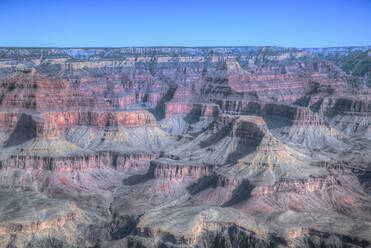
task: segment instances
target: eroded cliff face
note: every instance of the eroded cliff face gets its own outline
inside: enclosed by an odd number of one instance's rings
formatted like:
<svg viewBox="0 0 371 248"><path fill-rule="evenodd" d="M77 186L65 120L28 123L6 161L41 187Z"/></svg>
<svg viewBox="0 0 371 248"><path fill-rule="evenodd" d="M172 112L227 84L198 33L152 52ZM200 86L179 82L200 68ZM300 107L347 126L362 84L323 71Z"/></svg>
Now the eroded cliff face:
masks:
<svg viewBox="0 0 371 248"><path fill-rule="evenodd" d="M371 245L371 201L370 194L371 136L370 125L371 119L369 79L370 72L358 73L357 60L367 60L370 48L304 49L269 47L215 48L40 49L0 48L0 199L0 246L9 247L315 247L367 247Z"/></svg>

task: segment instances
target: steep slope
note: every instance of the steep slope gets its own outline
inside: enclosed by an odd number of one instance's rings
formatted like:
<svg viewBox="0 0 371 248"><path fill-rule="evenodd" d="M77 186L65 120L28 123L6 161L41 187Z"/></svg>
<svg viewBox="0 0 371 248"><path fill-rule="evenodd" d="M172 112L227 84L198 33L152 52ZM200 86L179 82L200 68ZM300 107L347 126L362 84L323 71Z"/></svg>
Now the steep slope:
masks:
<svg viewBox="0 0 371 248"><path fill-rule="evenodd" d="M371 152L370 123L371 119L368 59L371 47L307 49L264 47L164 48L104 48L96 49L0 48L0 203L0 246L9 247L290 247L367 247L371 245Z"/></svg>

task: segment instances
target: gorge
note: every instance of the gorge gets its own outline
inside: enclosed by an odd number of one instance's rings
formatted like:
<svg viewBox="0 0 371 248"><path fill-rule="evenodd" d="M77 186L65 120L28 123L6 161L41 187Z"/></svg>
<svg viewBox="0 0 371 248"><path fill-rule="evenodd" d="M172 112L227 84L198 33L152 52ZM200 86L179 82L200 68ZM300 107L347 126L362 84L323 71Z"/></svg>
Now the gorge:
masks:
<svg viewBox="0 0 371 248"><path fill-rule="evenodd" d="M125 48L0 48L0 247L173 247L371 247L371 47L308 48L258 47L135 47Z"/></svg>

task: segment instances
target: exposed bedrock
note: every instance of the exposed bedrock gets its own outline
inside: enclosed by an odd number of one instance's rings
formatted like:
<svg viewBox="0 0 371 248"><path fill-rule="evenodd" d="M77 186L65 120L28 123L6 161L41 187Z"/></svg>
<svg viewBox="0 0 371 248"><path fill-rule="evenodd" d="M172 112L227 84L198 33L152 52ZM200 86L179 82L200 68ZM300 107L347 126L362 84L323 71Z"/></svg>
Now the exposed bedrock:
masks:
<svg viewBox="0 0 371 248"><path fill-rule="evenodd" d="M86 111L88 112L80 111L58 112L54 112L43 114L42 117L48 119L52 119L61 129L65 129L73 125L85 125L102 128L107 127L129 127L142 126L147 125L152 126L156 124L156 121L153 115L149 112L144 110L138 111L126 111L122 112L118 111L114 112L94 112Z"/></svg>
<svg viewBox="0 0 371 248"><path fill-rule="evenodd" d="M41 114L31 114L19 112L4 112L0 113L0 131L8 134L13 133L26 132L30 137L46 135L52 135L53 131L56 137L59 130L62 136L66 130L71 127L77 125L83 125L95 127L102 129L107 128L128 127L126 128L142 126L156 126L156 121L153 115L149 112L145 110L135 111L96 112L80 110L82 111L67 111L63 112L55 111L48 112Z"/></svg>
<svg viewBox="0 0 371 248"><path fill-rule="evenodd" d="M206 146L211 145L213 141L218 141L218 137L221 138L229 137L232 138L239 138L239 144L244 144L247 146L258 146L261 142L268 129L264 122L263 118L255 116L242 116L224 115L220 115L216 121L210 126L210 130L214 135L209 137L209 138L200 142L200 146Z"/></svg>
<svg viewBox="0 0 371 248"><path fill-rule="evenodd" d="M368 94L364 95L355 96L333 97L323 97L315 98L311 99L310 106L312 110L321 114L327 119L330 124L337 129L342 131L346 134L351 136L354 135L363 135L368 138L371 137L370 117L371 109L371 100Z"/></svg>
<svg viewBox="0 0 371 248"><path fill-rule="evenodd" d="M323 211L323 209L328 209L342 215L352 218L361 218L370 221L371 217L369 204L371 204L367 196L357 182L357 178L351 175L341 177L337 179L337 175L331 175L329 176L308 178L303 180L284 180L272 186L266 187L258 187L253 190L251 194L251 198L243 202L238 203L235 207L242 209L242 211L253 213L272 212L285 210L302 211ZM353 181L355 185L348 184Z"/></svg>
<svg viewBox="0 0 371 248"><path fill-rule="evenodd" d="M249 220L252 216L246 213L242 214L237 210L230 208L211 207L207 208L206 207L189 207L158 209L145 214L139 221L137 228L131 235L127 235L121 239L117 245L134 244L145 247L244 247L248 246L259 247L273 247L324 246L345 247L349 246L360 247L368 246L370 243L365 236L367 233L361 231L358 235L354 236L333 232L337 227L324 227L321 231L315 230L318 228L310 215L303 213L298 213L291 211L285 211L278 213L265 215L263 219L270 222L256 222ZM302 227L296 228L292 223L300 219L304 220ZM316 218L327 219L328 217L316 214ZM354 222L350 221L348 227L354 227ZM113 242L107 242L103 247L108 247ZM347 228L342 228L345 233Z"/></svg>
<svg viewBox="0 0 371 248"><path fill-rule="evenodd" d="M318 190L324 191L332 188L336 185L341 184L335 178L334 176L326 176L322 177L309 177L308 179L292 180L281 180L283 181L271 186L260 187L252 192L252 196L260 197L269 194L273 194L279 192L293 192L297 194L302 194L311 193Z"/></svg>
<svg viewBox="0 0 371 248"><path fill-rule="evenodd" d="M313 177L309 176L308 178L298 179L293 180L289 179L281 179L277 182L272 185L262 186L257 186L255 185L247 179L239 178L234 178L228 177L224 175L212 173L214 174L210 174L209 179L210 185L214 187L224 187L229 188L231 192L235 190L236 195L238 195L238 192L243 192L247 194L245 199L239 199L241 202L251 197L260 197L268 195L272 196L277 193L287 192L292 192L299 195L304 194L312 193L316 191L325 191L334 188L336 185L341 186L341 182L337 180L334 175L330 175L317 177ZM202 184L204 179L196 183L188 189L197 188L197 184Z"/></svg>
<svg viewBox="0 0 371 248"><path fill-rule="evenodd" d="M312 90L311 85L314 81L319 87L329 87L332 93L333 91L339 93L346 88L346 83L340 78L337 79L330 76L331 72L336 70L331 63L322 62L314 64L310 63L295 64L290 67L281 67L281 72L278 73L274 71L275 67L253 70L246 70L240 66L239 62L232 59L226 61L228 76L228 83L231 87L232 90L240 93L245 92L253 92L261 100L269 101L272 100L279 102L284 102L291 103L302 97L304 95Z"/></svg>
<svg viewBox="0 0 371 248"><path fill-rule="evenodd" d="M312 98L310 104L310 108L327 116L332 117L336 115L343 115L348 113L356 115L359 114L365 114L371 112L371 98L367 95L362 95L355 97L350 96L338 97L318 97Z"/></svg>
<svg viewBox="0 0 371 248"><path fill-rule="evenodd" d="M36 137L36 123L31 116L24 113L1 113L1 122L0 120L1 129L0 129L4 136L3 137L7 140L4 140L4 147L8 147L21 144L26 141ZM40 132L40 125L39 130ZM6 136L9 135L9 137Z"/></svg>
<svg viewBox="0 0 371 248"><path fill-rule="evenodd" d="M89 170L99 168L111 168L120 170L131 167L142 166L149 167L149 162L159 156L154 153L121 154L116 152L107 151L105 152L99 152L85 155L64 157L50 157L30 156L14 155L5 161L1 161L1 166L3 170L10 169L40 170L63 171L68 172L76 170Z"/></svg>
<svg viewBox="0 0 371 248"><path fill-rule="evenodd" d="M55 228L59 228L57 227L62 226L67 222L71 222L76 221L76 214L72 212L65 215L60 216L53 220L44 222L19 223L11 223L7 225L1 226L0 227L0 233L5 234L29 233L42 231L46 229Z"/></svg>
<svg viewBox="0 0 371 248"><path fill-rule="evenodd" d="M1 103L2 109L8 110L9 108L16 109L45 110L60 109L85 108L98 107L102 109L109 109L110 107L104 102L92 97L85 93L77 92L70 87L69 83L65 80L53 78L51 79L37 73L28 74L16 73L14 76L0 80L1 96Z"/></svg>
<svg viewBox="0 0 371 248"><path fill-rule="evenodd" d="M185 117L186 121L191 122L203 121L206 120L211 119L217 116L219 111L218 105L210 103L204 103L182 102L171 102L166 104L166 117L164 118L168 119L172 118L172 117L180 115Z"/></svg>
<svg viewBox="0 0 371 248"><path fill-rule="evenodd" d="M25 247L29 246L40 247L59 247L64 246L85 247L91 245L84 233L91 221L89 217L71 201L56 199L49 199L41 194L33 192L8 192L0 191L0 198L2 203L0 207L2 211L6 211L7 214L2 216L0 227L0 234L1 238L0 243L0 247ZM79 237L84 237L84 239L79 239L74 235L78 233Z"/></svg>
<svg viewBox="0 0 371 248"><path fill-rule="evenodd" d="M273 167L282 163L299 163L294 151L281 142L271 134L263 118L258 116L234 115L221 115L206 129L197 135L195 139L188 143L180 146L170 153L182 158L183 159L188 158L191 160L220 165L225 164L236 163L248 167L250 166L259 168L264 167Z"/></svg>
<svg viewBox="0 0 371 248"><path fill-rule="evenodd" d="M110 74L105 71L93 77L90 75L95 73L94 69L89 73L83 72L81 75L81 69L78 69L77 72L72 72L78 79L72 82L73 87L79 92L84 93L88 93L108 103L115 108L125 109L140 108L154 108L157 104L166 94L169 89L169 85L167 83L163 83L160 79L153 77L148 70L143 69L133 70L130 68L119 68L117 71L113 70Z"/></svg>
<svg viewBox="0 0 371 248"><path fill-rule="evenodd" d="M312 112L309 108L290 105L284 104L279 104L259 102L253 101L231 100L225 99L227 100L219 100L215 102L220 106L222 111L226 113L237 114L244 114L251 113L260 115L264 115L283 118L295 122L295 124L305 123L306 124L316 124L321 125L325 123L319 116Z"/></svg>
<svg viewBox="0 0 371 248"><path fill-rule="evenodd" d="M153 169L153 173L155 178L171 180L182 180L186 177L190 177L194 180L207 176L212 173L212 166L203 164L199 164L190 162L186 163L178 162L177 160L173 160L164 158L160 158L152 162Z"/></svg>
<svg viewBox="0 0 371 248"><path fill-rule="evenodd" d="M305 49L270 47L161 48L89 48L85 49L33 48L0 48L0 247L170 247L174 248L203 247L369 247L371 243L371 171L371 114L368 63L371 47Z"/></svg>
<svg viewBox="0 0 371 248"><path fill-rule="evenodd" d="M224 175L212 174L199 180L195 183L190 185L187 189L192 198L192 204L196 206L206 204L210 204L218 206L235 208L247 213L256 214L270 213L289 210L301 212L322 211L329 209L350 218L362 218L366 220L371 220L370 209L368 196L363 191L356 177L348 171L347 173L340 176L336 173L331 173L325 176L308 176L307 178L295 179L283 179L270 185L258 185L250 178L240 179L227 177Z"/></svg>
<svg viewBox="0 0 371 248"><path fill-rule="evenodd" d="M235 115L247 113L258 115L263 117L273 135L283 141L295 143L310 148L320 149L330 144L337 149L343 149L347 146L344 143L344 133L340 130L336 128L324 117L317 113L314 113L310 108L284 104L267 103L248 101L237 105L228 103L224 108L233 109L232 111L224 111ZM219 102L219 103L223 112L223 103Z"/></svg>

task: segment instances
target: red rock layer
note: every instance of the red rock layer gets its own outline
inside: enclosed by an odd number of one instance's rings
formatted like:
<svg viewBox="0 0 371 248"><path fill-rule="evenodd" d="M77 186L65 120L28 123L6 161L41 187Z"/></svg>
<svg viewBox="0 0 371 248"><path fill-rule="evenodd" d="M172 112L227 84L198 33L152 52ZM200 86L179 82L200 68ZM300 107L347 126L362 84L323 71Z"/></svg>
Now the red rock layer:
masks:
<svg viewBox="0 0 371 248"><path fill-rule="evenodd" d="M59 128L64 129L74 125L87 125L102 128L108 126L116 127L120 126L125 127L129 127L149 125L152 126L156 124L156 121L153 115L149 112L145 110L140 111L114 112L101 112L79 111L57 112L53 112L42 114L41 116L46 119L51 119L56 123Z"/></svg>
<svg viewBox="0 0 371 248"><path fill-rule="evenodd" d="M284 70L279 73L275 72L274 68L265 67L256 69L249 72L241 67L239 63L234 59L230 59L225 63L227 64L228 78L228 83L233 91L240 93L254 92L260 100L269 101L292 103L307 93L311 91L311 83L315 81L322 90L327 89L333 93L341 93L346 87L346 83L339 77L334 79L332 74L337 72L331 63L325 62L316 63L316 68L312 68L313 64L309 63L309 64L304 63L291 66L289 71Z"/></svg>
<svg viewBox="0 0 371 248"><path fill-rule="evenodd" d="M211 174L213 169L208 166L204 165L192 165L192 163L188 164L177 164L177 161L170 162L171 160L167 162L163 161L154 161L152 162L154 169L154 174L155 178L161 179L174 180L182 180L186 177L191 177L195 180Z"/></svg>
<svg viewBox="0 0 371 248"><path fill-rule="evenodd" d="M106 168L123 169L138 166L143 166L143 162L147 162L147 167L149 167L149 161L156 159L159 155L152 153L145 153L123 154L110 151L105 152L99 152L95 154L91 154L63 157L47 157L33 156L13 155L8 159L0 162L0 168L5 169L11 169L40 170L49 170L58 172L59 171L68 172L76 170L89 170L97 168L105 169Z"/></svg>
<svg viewBox="0 0 371 248"><path fill-rule="evenodd" d="M104 100L110 103L114 108L127 109L140 106L151 107L155 107L157 103L166 93L168 89L168 85L153 77L149 70L136 70L130 67L131 68L122 68L122 72L119 74L114 74L104 77L98 77L92 78L87 75L80 75L78 70L74 72L75 76L79 78L74 84L76 87L78 92L87 93Z"/></svg>
<svg viewBox="0 0 371 248"><path fill-rule="evenodd" d="M63 132L68 128L74 125L87 125L100 128L109 127L125 127L148 126L152 126L156 125L156 121L153 115L147 111L144 110L140 111L116 112L101 112L79 111L48 112L40 115L32 115L19 112L14 113L4 112L0 113L0 130L6 133L10 133L14 131L29 131L36 130L39 137L40 136L57 136L58 132Z"/></svg>
<svg viewBox="0 0 371 248"><path fill-rule="evenodd" d="M219 111L219 107L215 104L200 103L184 102L169 102L171 103L166 103L166 114L165 118L168 119L178 115L193 115L197 117L202 121L212 118L217 116Z"/></svg>
<svg viewBox="0 0 371 248"><path fill-rule="evenodd" d="M293 192L297 194L302 194L311 193L315 191L322 190L327 190L332 188L336 185L341 185L336 179L336 177L332 176L325 176L323 177L310 177L306 179L294 180L285 180L281 182L275 184L271 186L258 187L252 192L252 196L259 197L270 194L270 195L274 194L278 192Z"/></svg>
<svg viewBox="0 0 371 248"><path fill-rule="evenodd" d="M36 73L24 73L18 72L12 77L0 80L1 103L1 107L6 110L11 109L22 109L45 110L60 109L83 108L95 108L106 109L111 107L106 104L93 97L91 97L86 94L80 92L80 93L72 89L67 81L53 78L48 78Z"/></svg>
<svg viewBox="0 0 371 248"><path fill-rule="evenodd" d="M61 136L58 128L54 120L48 119L46 120L42 119L38 119L35 121L36 125L36 137L42 137L49 138Z"/></svg>

